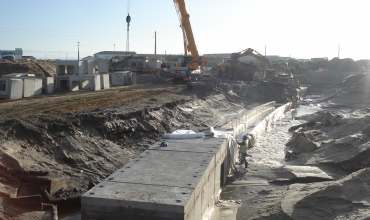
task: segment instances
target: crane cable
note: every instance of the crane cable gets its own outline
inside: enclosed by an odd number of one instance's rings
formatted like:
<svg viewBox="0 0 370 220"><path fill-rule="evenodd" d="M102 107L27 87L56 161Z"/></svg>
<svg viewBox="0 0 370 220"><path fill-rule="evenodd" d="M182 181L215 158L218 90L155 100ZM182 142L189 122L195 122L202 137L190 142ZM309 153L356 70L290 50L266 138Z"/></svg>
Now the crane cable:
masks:
<svg viewBox="0 0 370 220"><path fill-rule="evenodd" d="M127 3L127 7L128 15L130 13L131 1L132 0L128 0Z"/></svg>

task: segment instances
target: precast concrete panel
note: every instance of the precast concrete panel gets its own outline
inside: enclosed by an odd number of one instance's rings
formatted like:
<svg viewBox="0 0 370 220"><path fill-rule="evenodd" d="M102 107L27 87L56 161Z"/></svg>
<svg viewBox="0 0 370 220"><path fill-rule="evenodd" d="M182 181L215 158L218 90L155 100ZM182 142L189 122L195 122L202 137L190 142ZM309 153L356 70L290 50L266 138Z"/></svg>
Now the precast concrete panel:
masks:
<svg viewBox="0 0 370 220"><path fill-rule="evenodd" d="M111 81L110 82L111 86L123 86L125 82L124 80L125 76L125 73L123 72L113 72L115 73L111 73L110 76Z"/></svg>
<svg viewBox="0 0 370 220"><path fill-rule="evenodd" d="M44 93L50 94L51 93L54 91L54 77L47 77L43 79L43 85L44 83L43 89L44 87Z"/></svg>
<svg viewBox="0 0 370 220"><path fill-rule="evenodd" d="M111 75L107 74L100 74L101 85L101 89L109 89L110 87L110 83L109 76Z"/></svg>
<svg viewBox="0 0 370 220"><path fill-rule="evenodd" d="M95 61L93 60L84 60L83 62L84 68L84 72L82 73L87 74L95 74Z"/></svg>
<svg viewBox="0 0 370 220"><path fill-rule="evenodd" d="M30 78L26 78L24 79L23 80L23 97L31 97L35 95L35 80Z"/></svg>
<svg viewBox="0 0 370 220"><path fill-rule="evenodd" d="M78 75L79 73L80 61L70 60L59 60L57 61L56 62L56 71L57 75L63 75L67 73L68 75ZM67 72L66 71L67 69Z"/></svg>
<svg viewBox="0 0 370 220"><path fill-rule="evenodd" d="M80 88L78 89L83 90L87 90L91 89L89 80L84 80L80 81Z"/></svg>
<svg viewBox="0 0 370 220"><path fill-rule="evenodd" d="M34 89L35 95L41 95L42 93L42 88L43 84L42 83L42 79L40 78L35 78L34 81L35 81L35 85Z"/></svg>
<svg viewBox="0 0 370 220"><path fill-rule="evenodd" d="M9 94L8 94L10 99L17 99L22 98L23 92L23 80L21 79L10 78L8 82L10 82Z"/></svg>
<svg viewBox="0 0 370 220"><path fill-rule="evenodd" d="M132 85L136 85L137 83L137 74L136 73L132 73Z"/></svg>
<svg viewBox="0 0 370 220"><path fill-rule="evenodd" d="M70 80L69 83L69 87L70 89L68 90L73 91L79 91L80 89L80 81L74 81Z"/></svg>
<svg viewBox="0 0 370 220"><path fill-rule="evenodd" d="M101 90L101 80L100 75L93 75L93 88L91 88L95 91L97 91Z"/></svg>
<svg viewBox="0 0 370 220"><path fill-rule="evenodd" d="M98 62L98 68L99 74L109 73L108 72L108 60L106 59L99 59Z"/></svg>
<svg viewBox="0 0 370 220"><path fill-rule="evenodd" d="M157 69L161 68L161 66L162 62L158 60L148 60L147 65L148 69Z"/></svg>
<svg viewBox="0 0 370 220"><path fill-rule="evenodd" d="M74 74L79 75L84 75L85 74L84 70L85 72L85 63L82 61L78 61L78 70L77 68L78 71Z"/></svg>
<svg viewBox="0 0 370 220"><path fill-rule="evenodd" d="M121 211L134 206L139 209L154 210L153 206L147 205L149 199L152 204L155 204L157 214L166 215L177 213L178 219L201 219L202 215L202 199L204 210L210 207L209 199L213 190L214 178L212 173L204 176L202 175L206 172L210 172L214 171L215 161L215 157L220 139L210 138L199 138L201 139L171 140L166 140L169 147L162 147L158 144L153 145L146 151L141 154L103 181L111 181L117 183L122 183L136 185L145 185L145 191L150 189L152 193L149 195L140 188L129 188L127 184L126 190L130 195L122 196L119 205L120 209L108 207L99 207L92 208L92 203L97 204L98 207L101 203L108 204L100 198L105 194L98 195L94 192L90 196L90 191L83 195L89 197L88 202L82 199L82 215L83 219L93 218L91 213L97 214L98 212L107 219L112 219L111 210L114 216L118 211L123 215L128 214ZM168 190L179 188L182 189L180 195L172 195L162 191L158 187L163 187ZM92 190L99 190L99 186L95 186ZM159 195L163 197L160 201L156 199ZM198 206L195 197L198 192ZM103 197L110 198L110 194ZM174 219L172 218L162 217L165 219Z"/></svg>

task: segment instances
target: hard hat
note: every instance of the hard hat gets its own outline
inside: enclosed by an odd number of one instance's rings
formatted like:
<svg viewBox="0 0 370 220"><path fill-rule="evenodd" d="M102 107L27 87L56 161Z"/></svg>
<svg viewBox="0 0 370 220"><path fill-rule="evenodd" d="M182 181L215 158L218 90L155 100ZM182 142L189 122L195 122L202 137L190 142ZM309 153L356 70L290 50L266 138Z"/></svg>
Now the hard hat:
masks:
<svg viewBox="0 0 370 220"><path fill-rule="evenodd" d="M248 136L247 138L247 135L245 135L241 138L243 138L243 140L247 140Z"/></svg>

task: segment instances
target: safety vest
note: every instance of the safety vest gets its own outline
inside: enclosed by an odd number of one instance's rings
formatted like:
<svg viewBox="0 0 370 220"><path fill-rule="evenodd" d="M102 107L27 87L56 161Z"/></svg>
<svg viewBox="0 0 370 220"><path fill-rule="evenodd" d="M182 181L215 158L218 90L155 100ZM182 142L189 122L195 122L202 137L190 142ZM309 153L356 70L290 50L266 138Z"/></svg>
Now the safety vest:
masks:
<svg viewBox="0 0 370 220"><path fill-rule="evenodd" d="M248 149L247 144L248 143L244 140L239 144L240 146L239 152L242 153L247 153L247 147Z"/></svg>

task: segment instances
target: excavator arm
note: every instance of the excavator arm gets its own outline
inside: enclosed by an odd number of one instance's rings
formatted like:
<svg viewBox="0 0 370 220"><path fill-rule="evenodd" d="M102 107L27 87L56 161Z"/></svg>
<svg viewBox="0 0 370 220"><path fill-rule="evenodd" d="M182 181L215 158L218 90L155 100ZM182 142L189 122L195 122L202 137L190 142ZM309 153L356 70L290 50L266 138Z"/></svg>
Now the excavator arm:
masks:
<svg viewBox="0 0 370 220"><path fill-rule="evenodd" d="M230 59L235 60L240 59L238 58L243 57L249 55L266 64L267 68L269 69L273 69L273 65L272 65L271 61L264 56L258 52L251 48L249 48L237 53L232 53L230 57Z"/></svg>

